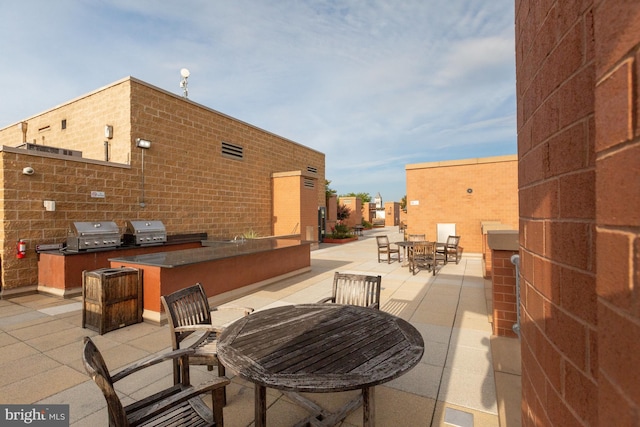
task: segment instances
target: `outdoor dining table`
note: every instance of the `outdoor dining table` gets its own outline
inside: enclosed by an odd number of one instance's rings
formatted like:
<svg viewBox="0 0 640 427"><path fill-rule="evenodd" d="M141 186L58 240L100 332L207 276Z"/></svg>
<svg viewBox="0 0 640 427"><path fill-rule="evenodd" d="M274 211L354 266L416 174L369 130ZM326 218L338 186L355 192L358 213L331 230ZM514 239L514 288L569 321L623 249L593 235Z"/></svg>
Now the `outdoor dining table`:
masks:
<svg viewBox="0 0 640 427"><path fill-rule="evenodd" d="M407 251L417 243L427 243L430 241L397 241L399 242L394 242L397 246L403 248L403 257L404 261L402 264L403 268L409 265L409 261ZM436 246L436 250L440 250L444 249L445 245L444 243L435 242Z"/></svg>
<svg viewBox="0 0 640 427"><path fill-rule="evenodd" d="M402 266L407 266L408 264L407 249L408 248L412 247L414 243L417 243L414 241L397 241L399 242L394 242L397 246L402 248L403 252L402 258L404 259Z"/></svg>
<svg viewBox="0 0 640 427"><path fill-rule="evenodd" d="M420 360L424 351L424 342L419 332L405 320L376 309L336 304L304 304L283 306L255 312L232 323L220 335L218 343L218 356L223 365L243 378L255 384L255 427L266 426L266 387L282 390L298 404L311 412L310 416L297 425L336 425L361 405L363 406L363 426L375 426L374 386L397 378L415 366ZM315 402L299 394L303 392L320 393L347 391L361 389L360 394L334 413L330 413Z"/></svg>

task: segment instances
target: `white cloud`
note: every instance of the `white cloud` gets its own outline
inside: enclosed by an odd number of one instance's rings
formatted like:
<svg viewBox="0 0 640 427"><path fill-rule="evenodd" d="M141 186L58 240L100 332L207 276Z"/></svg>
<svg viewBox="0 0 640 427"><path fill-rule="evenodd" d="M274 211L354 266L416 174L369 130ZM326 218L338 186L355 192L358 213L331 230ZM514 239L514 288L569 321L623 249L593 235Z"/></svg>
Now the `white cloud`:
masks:
<svg viewBox="0 0 640 427"><path fill-rule="evenodd" d="M179 94L179 69L190 68L189 95L195 101L326 153L328 178L339 193L358 192L381 193L385 200L398 200L405 194L405 164L456 158L515 153L515 74L514 69L513 0L438 0L373 1L289 0L266 2L253 0L164 2L145 0L113 0L97 2L90 0L27 0L1 4L0 55L12 66L0 68L4 91L0 103L0 126L7 125L129 75Z"/></svg>

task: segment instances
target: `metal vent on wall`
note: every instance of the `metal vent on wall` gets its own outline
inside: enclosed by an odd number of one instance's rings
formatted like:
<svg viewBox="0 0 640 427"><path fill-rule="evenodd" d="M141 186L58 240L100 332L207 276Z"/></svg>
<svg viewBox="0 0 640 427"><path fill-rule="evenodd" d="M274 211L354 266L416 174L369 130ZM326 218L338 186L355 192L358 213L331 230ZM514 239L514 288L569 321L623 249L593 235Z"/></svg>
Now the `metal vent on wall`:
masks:
<svg viewBox="0 0 640 427"><path fill-rule="evenodd" d="M243 159L243 147L232 144L226 142L222 142L222 155L225 157L238 160Z"/></svg>
<svg viewBox="0 0 640 427"><path fill-rule="evenodd" d="M311 166L307 166L307 171L310 173L317 174L318 172L316 167Z"/></svg>
<svg viewBox="0 0 640 427"><path fill-rule="evenodd" d="M62 155L69 156L82 157L82 151L66 149L55 147L48 146L29 143L24 143L16 147L21 148L29 150Z"/></svg>
<svg viewBox="0 0 640 427"><path fill-rule="evenodd" d="M309 188L315 188L315 180L311 179L304 179L304 187Z"/></svg>

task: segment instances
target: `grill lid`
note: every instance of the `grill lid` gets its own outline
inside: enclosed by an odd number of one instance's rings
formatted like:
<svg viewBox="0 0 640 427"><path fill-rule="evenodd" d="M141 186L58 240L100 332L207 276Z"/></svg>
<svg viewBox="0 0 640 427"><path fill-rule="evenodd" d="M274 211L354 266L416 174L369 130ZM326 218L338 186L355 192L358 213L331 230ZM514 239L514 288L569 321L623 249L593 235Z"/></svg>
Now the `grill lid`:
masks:
<svg viewBox="0 0 640 427"><path fill-rule="evenodd" d="M166 233L165 227L161 221L154 221L136 220L131 221L127 221L126 233L135 235L149 233Z"/></svg>
<svg viewBox="0 0 640 427"><path fill-rule="evenodd" d="M73 222L71 226L70 234L78 237L83 236L106 235L119 235L119 229L116 223L112 221L99 221L97 222Z"/></svg>
<svg viewBox="0 0 640 427"><path fill-rule="evenodd" d="M157 245L165 243L167 239L166 229L161 221L137 220L127 221L126 231L124 235L125 244L144 245Z"/></svg>

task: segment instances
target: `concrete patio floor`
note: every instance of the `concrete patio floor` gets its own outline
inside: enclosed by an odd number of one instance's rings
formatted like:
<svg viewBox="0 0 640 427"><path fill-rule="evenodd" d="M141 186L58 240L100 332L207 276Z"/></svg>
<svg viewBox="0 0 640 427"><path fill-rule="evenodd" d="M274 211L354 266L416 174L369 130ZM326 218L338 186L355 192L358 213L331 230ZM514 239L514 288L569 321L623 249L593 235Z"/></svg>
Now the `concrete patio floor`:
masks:
<svg viewBox="0 0 640 427"><path fill-rule="evenodd" d="M413 275L397 261L377 263L375 235L386 234L392 242L403 239L396 226L366 231L356 242L340 245L321 245L311 253L312 271L270 284L238 298L213 298L211 304L229 303L261 309L287 304L315 302L331 293L332 276L335 271L382 275L381 309L409 321L422 333L425 343L425 353L420 363L405 375L376 387L376 420L378 426L445 426L474 427L520 425L520 352L518 339L493 337L491 331L491 298L490 281L483 279L480 254L465 254L459 264L451 263L441 268L435 277L425 270ZM69 404L71 426L107 426L106 404L101 392L85 372L81 359L82 338L90 335L99 348L112 372L145 357L171 348L168 327L144 323L136 324L101 335L81 327L81 298L66 299L40 294L33 294L0 301L0 404ZM228 405L224 408L225 426L253 426L253 385L228 372L232 382L227 389ZM117 384L125 403L171 383L171 365L160 364L145 374ZM307 414L276 390L268 390L267 425L280 426L291 425ZM351 398L354 392L308 395L327 408L336 408ZM192 367L192 380L196 384L216 374L201 367ZM345 426L362 426L362 410L358 409L340 425ZM225 324L235 319L217 316L216 322Z"/></svg>

